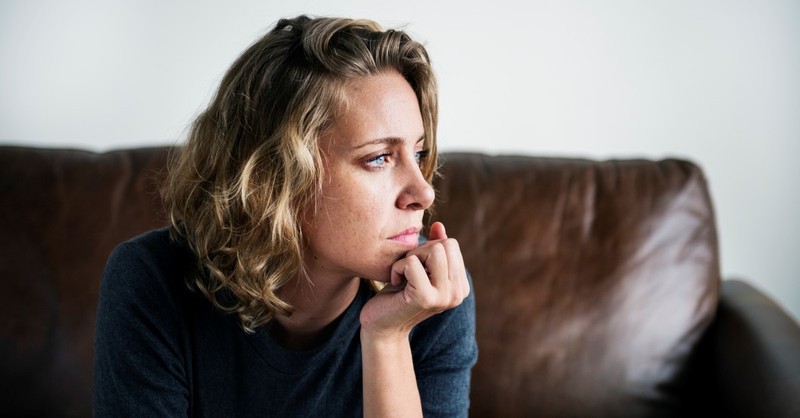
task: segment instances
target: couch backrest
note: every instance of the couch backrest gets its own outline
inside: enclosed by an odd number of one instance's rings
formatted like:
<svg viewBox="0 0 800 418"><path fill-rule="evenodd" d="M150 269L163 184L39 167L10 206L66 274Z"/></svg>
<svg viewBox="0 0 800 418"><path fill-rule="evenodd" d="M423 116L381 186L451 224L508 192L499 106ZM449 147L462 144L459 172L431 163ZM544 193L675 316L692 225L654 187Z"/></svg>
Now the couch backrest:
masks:
<svg viewBox="0 0 800 418"><path fill-rule="evenodd" d="M473 372L471 416L523 417L538 416L680 416L686 412L685 400L692 397L689 364L697 341L715 313L719 285L718 254L713 211L701 169L689 162L674 160L655 161L635 160L601 162L584 160L462 154L445 155L437 214L460 244L475 283L479 361Z"/></svg>
<svg viewBox="0 0 800 418"><path fill-rule="evenodd" d="M4 411L12 416L90 416L94 327L99 283L106 259L116 244L145 230L165 224L157 189L157 178L165 163L166 149L142 149L96 154L82 151L35 149L2 147L0 152L0 278L0 390L4 395Z"/></svg>
<svg viewBox="0 0 800 418"><path fill-rule="evenodd" d="M715 309L719 278L714 218L701 169L685 161L596 161L445 153L435 218L444 222L450 235L458 239L474 281L480 359L473 373L471 416L602 416L651 415L657 411L678 411L686 388L685 365ZM168 148L124 150L100 154L79 151L0 147L0 386L7 403L3 409L13 415L90 416L94 319L99 281L106 258L115 244L151 228L166 224L157 191Z"/></svg>

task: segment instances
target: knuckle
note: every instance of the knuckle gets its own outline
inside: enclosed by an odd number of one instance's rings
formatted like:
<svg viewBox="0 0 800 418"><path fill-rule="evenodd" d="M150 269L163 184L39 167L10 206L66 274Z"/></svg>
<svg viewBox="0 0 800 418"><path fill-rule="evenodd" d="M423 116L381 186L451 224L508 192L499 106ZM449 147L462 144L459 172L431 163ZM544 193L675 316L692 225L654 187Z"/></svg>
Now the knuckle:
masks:
<svg viewBox="0 0 800 418"><path fill-rule="evenodd" d="M460 294L458 293L454 293L451 298L450 302L450 306L453 307L458 306L461 302L464 299L462 299Z"/></svg>
<svg viewBox="0 0 800 418"><path fill-rule="evenodd" d="M448 249L459 250L460 250L460 247L458 241L454 238L449 238L446 240L446 244L448 247Z"/></svg>
<svg viewBox="0 0 800 418"><path fill-rule="evenodd" d="M420 306L424 309L430 311L436 311L439 307L440 304L438 298L432 295L428 295L420 300Z"/></svg>

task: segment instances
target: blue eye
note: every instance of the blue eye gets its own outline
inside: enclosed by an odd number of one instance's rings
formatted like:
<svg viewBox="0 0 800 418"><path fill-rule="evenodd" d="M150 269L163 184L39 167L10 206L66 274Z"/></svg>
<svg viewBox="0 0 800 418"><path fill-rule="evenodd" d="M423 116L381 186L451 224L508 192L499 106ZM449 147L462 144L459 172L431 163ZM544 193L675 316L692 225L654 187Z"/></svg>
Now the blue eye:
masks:
<svg viewBox="0 0 800 418"><path fill-rule="evenodd" d="M375 168L382 168L386 163L386 158L391 154L387 153L385 153L376 156L367 160L366 162L368 166Z"/></svg>
<svg viewBox="0 0 800 418"><path fill-rule="evenodd" d="M420 150L422 151L417 151L415 154L415 159L418 164L422 162L424 160L429 156L429 150Z"/></svg>

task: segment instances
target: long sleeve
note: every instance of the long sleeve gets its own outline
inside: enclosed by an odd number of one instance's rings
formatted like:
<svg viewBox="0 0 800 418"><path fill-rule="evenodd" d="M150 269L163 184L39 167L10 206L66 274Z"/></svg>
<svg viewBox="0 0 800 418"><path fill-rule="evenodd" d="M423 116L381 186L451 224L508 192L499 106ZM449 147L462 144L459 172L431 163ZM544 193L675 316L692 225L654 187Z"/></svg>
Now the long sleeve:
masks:
<svg viewBox="0 0 800 418"><path fill-rule="evenodd" d="M477 360L478 351L475 336L475 304L474 291L458 307L435 316L418 325L411 337L412 349L415 365L415 371L422 404L424 417L467 417L468 413L471 370Z"/></svg>

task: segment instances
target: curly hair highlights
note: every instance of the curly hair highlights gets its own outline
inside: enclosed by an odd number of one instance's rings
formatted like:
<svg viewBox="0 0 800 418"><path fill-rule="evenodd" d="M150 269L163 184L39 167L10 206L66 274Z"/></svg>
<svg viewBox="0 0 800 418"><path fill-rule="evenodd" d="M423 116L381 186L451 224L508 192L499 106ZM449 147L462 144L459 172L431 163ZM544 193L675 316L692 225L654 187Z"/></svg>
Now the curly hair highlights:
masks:
<svg viewBox="0 0 800 418"><path fill-rule="evenodd" d="M402 31L383 30L373 21L300 16L293 19L281 19L274 28L248 48L229 69L209 106L193 123L185 144L173 155L162 195L171 224L172 234L184 238L199 259L198 273L187 280L221 310L237 314L244 329L249 332L271 321L276 314L289 315L293 309L277 296L277 291L289 281L305 276L302 257L304 245L300 222L302 210L313 203L322 183L322 166L318 140L347 103L345 88L353 79L393 70L403 75L416 93L423 119L426 146L431 152L422 169L429 183L436 172L437 87L426 49Z"/></svg>

